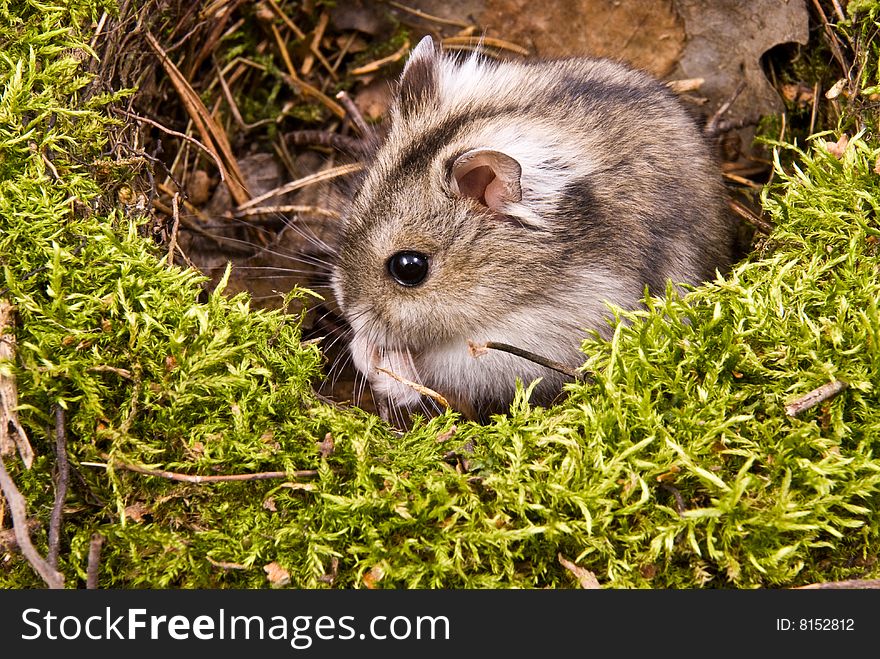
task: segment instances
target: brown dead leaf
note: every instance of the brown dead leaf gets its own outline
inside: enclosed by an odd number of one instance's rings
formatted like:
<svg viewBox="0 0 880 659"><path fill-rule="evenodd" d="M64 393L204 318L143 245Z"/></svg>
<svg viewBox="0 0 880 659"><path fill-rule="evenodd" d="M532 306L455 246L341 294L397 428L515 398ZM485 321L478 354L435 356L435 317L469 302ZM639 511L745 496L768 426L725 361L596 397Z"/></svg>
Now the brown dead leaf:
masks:
<svg viewBox="0 0 880 659"><path fill-rule="evenodd" d="M443 432L438 434L435 439L435 443L443 443L449 440L454 436L458 429L456 425L452 425L449 429Z"/></svg>
<svg viewBox="0 0 880 659"><path fill-rule="evenodd" d="M367 589L375 589L380 581L384 578L385 572L384 568L380 565L374 565L363 577L363 582Z"/></svg>
<svg viewBox="0 0 880 659"><path fill-rule="evenodd" d="M789 102L794 103L801 107L803 107L813 102L814 93L812 88L801 83L793 84L785 84L781 85L781 91L783 98Z"/></svg>
<svg viewBox="0 0 880 659"><path fill-rule="evenodd" d="M142 502L137 502L125 507L124 514L125 518L139 524L143 522L146 515L152 514L152 508L148 505Z"/></svg>
<svg viewBox="0 0 880 659"><path fill-rule="evenodd" d="M776 45L793 42L805 44L808 38L809 17L805 0L750 0L746 3L739 0L676 0L675 5L684 23L687 41L676 70L677 77L703 77L707 80L700 92L711 99L709 110L713 112L730 98L739 84L744 81L746 86L724 116L727 120L753 122L764 115L781 113L784 109L781 99L766 77L761 62L762 55ZM751 139L746 135L743 142L750 143Z"/></svg>
<svg viewBox="0 0 880 659"><path fill-rule="evenodd" d="M558 558L559 563L573 574L577 579L582 589L602 589L594 573L579 566L569 560L559 553Z"/></svg>
<svg viewBox="0 0 880 659"><path fill-rule="evenodd" d="M477 343L468 339L468 350L471 356L475 358L481 357L488 354L488 349L485 343Z"/></svg>
<svg viewBox="0 0 880 659"><path fill-rule="evenodd" d="M197 169L187 183L187 193L189 202L196 206L200 206L206 203L210 199L213 183L209 174L205 170Z"/></svg>
<svg viewBox="0 0 880 659"><path fill-rule="evenodd" d="M323 441L317 444L319 450L320 456L325 459L334 453L335 449L335 444L332 433L327 432Z"/></svg>
<svg viewBox="0 0 880 659"><path fill-rule="evenodd" d="M837 81L825 94L826 99L833 100L840 96L842 92L843 93L848 81L844 78Z"/></svg>
<svg viewBox="0 0 880 659"><path fill-rule="evenodd" d="M325 574L321 576L318 580L324 583L332 584L335 580L338 574L339 560L337 557L332 557L331 560L330 572Z"/></svg>
<svg viewBox="0 0 880 659"><path fill-rule="evenodd" d="M274 561L264 566L264 571L267 573L267 577L272 587L277 588L285 586L290 583L290 576L288 572L276 562Z"/></svg>
<svg viewBox="0 0 880 659"><path fill-rule="evenodd" d="M656 477L657 482L666 482L675 481L677 475L682 470L676 465L672 465L667 472L661 474Z"/></svg>
<svg viewBox="0 0 880 659"><path fill-rule="evenodd" d="M830 154L838 159L842 158L847 148L849 142L849 138L844 132L836 142L825 141L825 145Z"/></svg>

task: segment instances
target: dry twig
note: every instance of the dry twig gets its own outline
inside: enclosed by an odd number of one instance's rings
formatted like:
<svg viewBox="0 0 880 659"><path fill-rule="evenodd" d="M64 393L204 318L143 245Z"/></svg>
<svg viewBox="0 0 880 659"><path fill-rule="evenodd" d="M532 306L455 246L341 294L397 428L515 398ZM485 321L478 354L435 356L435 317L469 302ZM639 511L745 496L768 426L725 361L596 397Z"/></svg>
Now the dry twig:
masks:
<svg viewBox="0 0 880 659"><path fill-rule="evenodd" d="M386 3L398 9L428 21L463 28L469 28L474 27L469 23L456 20L448 19L429 14L423 11L404 5L393 0L385 0Z"/></svg>
<svg viewBox="0 0 880 659"><path fill-rule="evenodd" d="M432 389L405 378L387 369L378 366L376 370L413 389L420 394L428 397L436 401L447 410L451 409L449 402L440 394Z"/></svg>
<svg viewBox="0 0 880 659"><path fill-rule="evenodd" d="M785 406L786 415L793 417L809 409L826 400L832 398L847 388L848 383L840 380L835 380L811 391Z"/></svg>
<svg viewBox="0 0 880 659"><path fill-rule="evenodd" d="M18 405L18 396L14 375L0 375L0 456L11 454L15 445L26 468L30 468L33 462L34 454L26 433L18 420L16 409ZM6 327L11 327L13 307L7 301L0 299L0 362L12 362L15 354L15 336L10 332L6 332ZM10 433L10 425L15 431Z"/></svg>
<svg viewBox="0 0 880 659"><path fill-rule="evenodd" d="M148 468L115 458L102 455L109 462L105 464L86 462L80 463L85 466L104 468L121 468L126 470L151 476L161 477L168 480L198 484L205 483L254 481L284 479L309 478L319 475L317 470L300 470L289 472L285 471L259 472L245 474L205 475L195 475Z"/></svg>
<svg viewBox="0 0 880 659"><path fill-rule="evenodd" d="M773 226L768 222L753 212L743 204L733 199L728 199L728 207L758 230L765 234L769 235L773 230Z"/></svg>
<svg viewBox="0 0 880 659"><path fill-rule="evenodd" d="M880 589L880 579L855 579L832 582L828 582L811 584L804 586L797 587L794 589Z"/></svg>
<svg viewBox="0 0 880 659"><path fill-rule="evenodd" d="M822 21L824 30L834 57L837 61L845 77L848 77L850 72L850 66L845 57L841 48L839 39L830 26L828 18L823 9L819 0L813 0L813 4Z"/></svg>
<svg viewBox="0 0 880 659"><path fill-rule="evenodd" d="M352 122L362 137L366 138L373 135L373 130L367 122L349 95L343 90L338 93L336 97L343 106Z"/></svg>
<svg viewBox="0 0 880 659"><path fill-rule="evenodd" d="M399 49L390 55L357 68L351 70L351 75L363 75L377 71L388 64L398 61L406 55L410 49L410 43L408 38Z"/></svg>
<svg viewBox="0 0 880 659"><path fill-rule="evenodd" d="M257 206L267 200L307 186L363 170L364 165L360 163L353 163L330 168L296 180L274 189L250 200L244 204L240 204L236 212L240 212L246 209Z"/></svg>
<svg viewBox="0 0 880 659"><path fill-rule="evenodd" d="M0 531L0 550L12 551L18 549L19 545L16 537L16 533L15 529L7 529L9 530ZM41 521L31 518L27 522L26 528L28 533L31 533L41 527ZM0 518L4 517L3 510L0 510Z"/></svg>
<svg viewBox="0 0 880 659"><path fill-rule="evenodd" d="M729 98L722 104L705 125L704 132L707 136L714 136L720 133L719 126L722 118L727 112L745 88L747 83L743 80L741 80Z"/></svg>
<svg viewBox="0 0 880 659"><path fill-rule="evenodd" d="M601 589L601 585L593 572L579 566L565 557L559 552L557 557L560 564L569 571L577 578L582 589Z"/></svg>
<svg viewBox="0 0 880 659"><path fill-rule="evenodd" d="M504 343L495 342L491 341L480 344L469 341L468 343L471 354L475 358L483 355L488 350L495 350L508 353L527 360L563 374L577 380L584 380L586 375L562 363L542 356L524 349Z"/></svg>
<svg viewBox="0 0 880 659"><path fill-rule="evenodd" d="M231 214L229 218L241 219L264 215L269 215L286 214L290 213L316 216L329 219L337 220L341 219L340 214L331 210L315 206L293 205L280 205L276 206L264 206L237 211Z"/></svg>
<svg viewBox="0 0 880 659"><path fill-rule="evenodd" d="M343 108L314 86L302 80L297 73L292 63L285 43L276 26L272 24L271 28L276 40L278 48L288 70L288 74L280 74L286 83L304 95L313 97L327 107L332 113L343 119L345 115Z"/></svg>
<svg viewBox="0 0 880 659"><path fill-rule="evenodd" d="M172 266L174 262L174 253L176 248L180 222L179 203L179 193L175 193L172 198L172 209L173 223L167 254L167 265Z"/></svg>
<svg viewBox="0 0 880 659"><path fill-rule="evenodd" d="M219 126L200 98L183 75L170 59L150 32L145 32L144 36L168 75L187 112L207 146L214 151L215 158L221 173L221 177L229 190L231 196L237 204L242 204L250 198L236 159L224 131Z"/></svg>
<svg viewBox="0 0 880 659"><path fill-rule="evenodd" d="M462 36L454 36L442 39L440 44L444 47L467 47L479 49L487 47L496 48L500 50L506 50L524 56L529 56L529 50L512 42L501 39L483 36L478 37Z"/></svg>
<svg viewBox="0 0 880 659"><path fill-rule="evenodd" d="M100 556L102 545L105 539L99 532L92 535L90 542L88 558L86 588L89 589L95 589L98 587L99 567Z"/></svg>
<svg viewBox="0 0 880 659"><path fill-rule="evenodd" d="M49 547L47 560L52 569L57 569L58 558L60 549L60 531L63 519L63 508L67 493L69 477L69 463L67 458L65 417L64 410L58 403L55 407L55 448L57 469L54 501L50 521L48 536Z"/></svg>
<svg viewBox="0 0 880 659"><path fill-rule="evenodd" d="M59 572L42 557L33 545L29 535L25 500L15 485L6 469L2 456L0 456L0 488L9 505L16 540L21 552L50 589L60 589L64 587L64 576Z"/></svg>

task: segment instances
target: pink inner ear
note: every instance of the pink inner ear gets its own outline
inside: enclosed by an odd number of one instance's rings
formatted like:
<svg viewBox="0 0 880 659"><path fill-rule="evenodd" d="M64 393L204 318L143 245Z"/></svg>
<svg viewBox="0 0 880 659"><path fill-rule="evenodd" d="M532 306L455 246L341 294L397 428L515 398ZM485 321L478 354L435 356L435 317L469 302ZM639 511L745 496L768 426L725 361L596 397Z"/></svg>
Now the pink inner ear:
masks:
<svg viewBox="0 0 880 659"><path fill-rule="evenodd" d="M497 179L494 172L487 164L470 169L457 177L458 188L462 195L473 198L480 202L483 206L493 207L487 198L490 186ZM500 200L492 198L496 205Z"/></svg>
<svg viewBox="0 0 880 659"><path fill-rule="evenodd" d="M520 202L522 198L520 179L522 173L520 164L508 155L490 149L474 149L459 156L454 165L453 173L459 192L462 196L472 198L496 213L503 213L509 205Z"/></svg>

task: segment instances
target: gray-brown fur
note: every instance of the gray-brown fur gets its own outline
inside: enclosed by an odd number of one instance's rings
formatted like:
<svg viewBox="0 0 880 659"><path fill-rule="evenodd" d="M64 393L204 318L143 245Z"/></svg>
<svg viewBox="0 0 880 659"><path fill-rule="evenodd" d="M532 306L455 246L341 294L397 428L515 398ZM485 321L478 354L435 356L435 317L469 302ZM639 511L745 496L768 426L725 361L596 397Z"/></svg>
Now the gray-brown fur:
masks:
<svg viewBox="0 0 880 659"><path fill-rule="evenodd" d="M699 283L730 264L733 232L716 166L697 126L665 86L648 75L613 62L583 58L521 63L454 60L425 39L416 49L403 74L389 132L364 179L345 225L333 278L337 297L353 329L352 356L378 396L408 408L420 401L411 389L375 371L378 365L438 391L474 417L505 409L513 396L515 380L544 379L536 390L536 402L547 403L560 391L563 376L512 355L494 352L476 359L468 353L467 342L497 341L515 345L575 367L585 360L578 347L590 328L609 334L607 301L626 307L636 307L646 285L661 295L669 278L676 283ZM389 256L408 249L429 257L428 277L416 287L401 286L388 273Z"/></svg>

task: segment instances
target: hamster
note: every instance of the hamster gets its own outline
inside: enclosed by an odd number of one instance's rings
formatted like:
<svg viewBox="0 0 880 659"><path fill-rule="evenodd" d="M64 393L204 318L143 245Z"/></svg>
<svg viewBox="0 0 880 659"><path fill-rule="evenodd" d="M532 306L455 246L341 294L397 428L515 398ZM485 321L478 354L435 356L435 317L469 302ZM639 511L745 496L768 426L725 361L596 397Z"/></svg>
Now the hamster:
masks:
<svg viewBox="0 0 880 659"><path fill-rule="evenodd" d="M735 229L726 207L719 169L697 124L666 86L646 73L613 61L589 58L503 62L443 53L428 36L415 47L403 70L390 112L390 127L368 168L343 226L330 282L351 333L349 349L355 367L365 376L379 405L413 410L426 403L416 389L388 375L385 370L436 391L468 418L483 420L510 407L518 378L526 385L538 379L531 402L549 405L559 394L567 376L506 352L492 351L475 359L468 342L500 341L576 368L586 360L580 345L591 329L610 335L608 302L627 308L638 307L646 286L655 294L664 294L667 282L697 284L729 266Z"/></svg>

